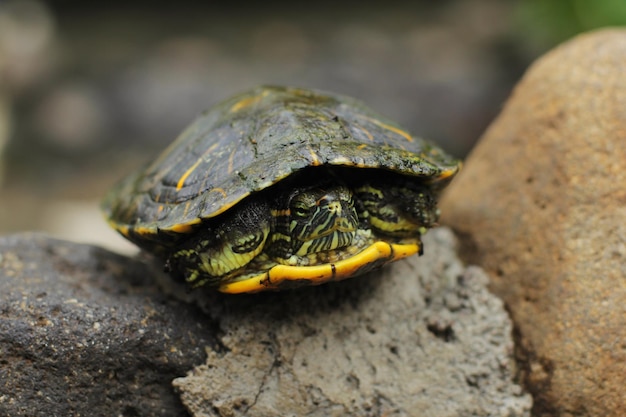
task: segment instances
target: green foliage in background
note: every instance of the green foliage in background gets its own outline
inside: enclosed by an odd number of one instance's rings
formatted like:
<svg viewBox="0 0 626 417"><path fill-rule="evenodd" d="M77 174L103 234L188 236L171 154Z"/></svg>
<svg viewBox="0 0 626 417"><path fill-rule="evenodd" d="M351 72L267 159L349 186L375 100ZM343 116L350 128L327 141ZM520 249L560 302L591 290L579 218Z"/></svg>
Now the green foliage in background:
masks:
<svg viewBox="0 0 626 417"><path fill-rule="evenodd" d="M524 37L537 48L546 49L579 33L603 27L616 26L626 26L626 0L520 0L517 17Z"/></svg>

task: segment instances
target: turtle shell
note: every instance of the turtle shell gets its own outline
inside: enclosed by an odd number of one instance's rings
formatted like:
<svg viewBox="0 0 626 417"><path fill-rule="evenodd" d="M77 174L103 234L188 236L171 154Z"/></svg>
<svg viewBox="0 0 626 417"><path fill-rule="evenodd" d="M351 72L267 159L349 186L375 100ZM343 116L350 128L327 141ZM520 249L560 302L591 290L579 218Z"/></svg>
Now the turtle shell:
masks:
<svg viewBox="0 0 626 417"><path fill-rule="evenodd" d="M459 169L459 163L434 145L410 134L393 122L374 112L358 101L343 96L302 89L264 86L227 100L203 113L153 162L118 183L104 199L103 208L111 225L128 238L143 247L174 245L178 235L191 233L202 221L222 214L251 194L261 191L308 167L327 165L384 170L415 177L434 187L445 185Z"/></svg>

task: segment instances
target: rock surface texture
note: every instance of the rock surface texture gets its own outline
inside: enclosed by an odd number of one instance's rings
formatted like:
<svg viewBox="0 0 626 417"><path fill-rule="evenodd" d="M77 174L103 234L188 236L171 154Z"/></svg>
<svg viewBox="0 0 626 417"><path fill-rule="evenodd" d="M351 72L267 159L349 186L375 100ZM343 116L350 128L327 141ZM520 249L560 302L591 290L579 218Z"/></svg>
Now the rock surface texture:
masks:
<svg viewBox="0 0 626 417"><path fill-rule="evenodd" d="M464 268L455 255L455 240L448 229L430 231L425 241L426 255L396 263L375 273L338 283L289 292L230 297L224 302L200 297L196 299L211 318L219 324L221 349L209 353L206 363L173 382L193 416L437 416L528 416L532 400L513 383L511 325L501 302L486 290L486 276L479 268Z"/></svg>
<svg viewBox="0 0 626 417"><path fill-rule="evenodd" d="M187 304L167 298L151 282L149 271L141 263L95 247L71 243L31 234L22 234L0 238L0 416L35 416L39 417L86 416L184 416L188 414L171 387L171 380L205 360L205 347L213 345L212 331L200 310Z"/></svg>
<svg viewBox="0 0 626 417"><path fill-rule="evenodd" d="M399 262L376 273L338 283L288 292L229 297L209 291L184 292L177 295L202 306L176 300L156 284L161 280L171 292L182 289L150 265L93 247L28 234L0 237L0 416L188 416L347 416L528 416L532 400L513 381L511 322L500 301L486 290L487 278L480 268L464 268L455 255L455 240L447 228L428 233L425 256Z"/></svg>
<svg viewBox="0 0 626 417"><path fill-rule="evenodd" d="M533 414L539 416L626 416L626 46L626 29L600 31L579 36L545 55L532 66L515 89L507 104L467 160L463 171L451 185L442 203L443 223L450 225L462 236L462 256L484 267L492 278L492 288L508 304L519 332L527 383L535 398Z"/></svg>

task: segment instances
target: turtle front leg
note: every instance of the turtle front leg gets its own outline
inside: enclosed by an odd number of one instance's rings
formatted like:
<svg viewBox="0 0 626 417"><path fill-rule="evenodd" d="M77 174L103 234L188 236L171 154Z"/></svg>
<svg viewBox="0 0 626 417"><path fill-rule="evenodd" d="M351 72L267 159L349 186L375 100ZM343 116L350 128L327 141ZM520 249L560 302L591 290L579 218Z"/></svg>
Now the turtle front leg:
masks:
<svg viewBox="0 0 626 417"><path fill-rule="evenodd" d="M169 268L182 274L186 281L197 287L207 284L214 286L229 278L237 271L243 268L262 252L270 230L269 212L262 206L256 205L242 208L224 219L216 219L210 223L205 231L199 230L196 236L170 255L167 262ZM218 226L211 227L211 223Z"/></svg>
<svg viewBox="0 0 626 417"><path fill-rule="evenodd" d="M417 237L425 233L427 229L435 225L439 216L435 195L427 187L407 181L392 185L373 182L355 188L355 193L364 212L360 213L360 217L366 219L372 229L375 233L398 238Z"/></svg>

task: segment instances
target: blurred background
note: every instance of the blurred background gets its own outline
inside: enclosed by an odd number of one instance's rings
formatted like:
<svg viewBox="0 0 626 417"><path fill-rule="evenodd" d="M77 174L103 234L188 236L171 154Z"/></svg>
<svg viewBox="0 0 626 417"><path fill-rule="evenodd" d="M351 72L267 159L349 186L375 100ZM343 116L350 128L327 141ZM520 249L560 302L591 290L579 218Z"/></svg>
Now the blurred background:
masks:
<svg viewBox="0 0 626 417"><path fill-rule="evenodd" d="M460 158L465 156L500 109L518 79L534 59L558 43L578 33L603 26L626 25L626 0L504 0L388 1L365 5L361 2L308 2L297 8L286 2L219 4L215 2L111 2L0 0L0 234L34 230L77 241L95 243L126 252L134 250L107 227L98 210L99 199L117 179L156 155L202 110L232 95L260 84L283 84L328 90L357 97L379 112L399 122L414 134L429 138Z"/></svg>

